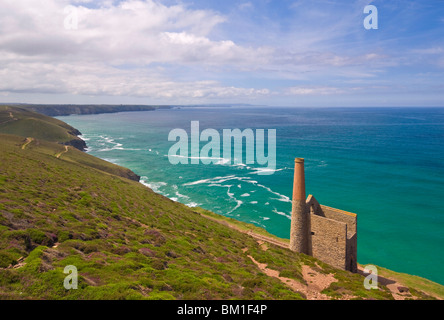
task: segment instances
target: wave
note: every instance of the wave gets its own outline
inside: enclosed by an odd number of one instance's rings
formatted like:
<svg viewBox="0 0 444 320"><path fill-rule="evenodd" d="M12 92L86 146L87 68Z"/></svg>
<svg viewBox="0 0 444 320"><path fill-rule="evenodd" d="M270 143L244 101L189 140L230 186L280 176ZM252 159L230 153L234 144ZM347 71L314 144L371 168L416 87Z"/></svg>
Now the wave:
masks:
<svg viewBox="0 0 444 320"><path fill-rule="evenodd" d="M224 158L218 157L212 157L192 156L185 156L174 154L176 155L163 155L166 157L172 157L185 159L196 160L214 160L212 161L214 165L229 165L229 164L231 161L231 159ZM239 164L242 165L244 164Z"/></svg>
<svg viewBox="0 0 444 320"><path fill-rule="evenodd" d="M121 140L125 139L122 137L114 138L107 136L101 135L97 136L103 140L99 140L98 139L99 145L104 146L106 147L96 150L98 152L106 152L115 150L136 151L141 151L144 149L136 148L125 148L122 143L117 142L114 140ZM106 146L110 144L113 146Z"/></svg>
<svg viewBox="0 0 444 320"><path fill-rule="evenodd" d="M201 205L200 204L195 202L192 202L188 203L185 205L191 208L197 207Z"/></svg>
<svg viewBox="0 0 444 320"><path fill-rule="evenodd" d="M280 198L276 198L276 200L284 202L291 202L290 198L286 196L274 191L268 187L265 186L260 184L258 184L256 185L262 188L263 188L273 194L277 195Z"/></svg>
<svg viewBox="0 0 444 320"><path fill-rule="evenodd" d="M249 174L254 174L263 175L264 173L271 174L281 171L286 170L293 170L287 167L276 169L265 167L252 167L242 162L238 163L234 158L234 163L232 158L211 157L191 156L186 156L180 155L174 154L176 155L163 155L166 157L172 157L186 159L195 160L213 160L211 164L226 166L241 169L251 170L252 172ZM148 150L151 151L151 149Z"/></svg>
<svg viewBox="0 0 444 320"><path fill-rule="evenodd" d="M285 217L291 220L291 215L283 212L278 211L275 207L273 210L273 212L277 214Z"/></svg>
<svg viewBox="0 0 444 320"><path fill-rule="evenodd" d="M205 179L198 180L196 181L183 184L185 186L189 186L207 183L209 184L212 183L221 183L234 179L242 180L242 178L238 177L237 177L234 175L228 175L230 176L221 177L217 177Z"/></svg>
<svg viewBox="0 0 444 320"><path fill-rule="evenodd" d="M103 160L117 165L119 164L119 161L117 159L107 158L102 158Z"/></svg>
<svg viewBox="0 0 444 320"><path fill-rule="evenodd" d="M77 136L84 141L89 141L90 139L91 138L87 138L86 135L82 134Z"/></svg>
<svg viewBox="0 0 444 320"><path fill-rule="evenodd" d="M249 174L255 174L262 175L264 173L269 172L273 173L285 170L286 170L290 169L286 167L279 169L274 169L265 167L261 167L259 168L252 168L250 169L255 170Z"/></svg>
<svg viewBox="0 0 444 320"><path fill-rule="evenodd" d="M160 188L167 186L167 183L165 182L150 182L148 181L148 177L144 176L143 175L140 179L140 183L141 183L146 186L153 190L154 192L163 194L162 193L160 190Z"/></svg>
<svg viewBox="0 0 444 320"><path fill-rule="evenodd" d="M240 181L246 183L252 184L257 187L264 189L278 198L272 198L278 200L278 201L292 203L289 197L274 191L270 188L266 186L261 184L257 181L252 179L248 177L241 177L234 175L229 175L227 176L220 176L212 178L204 179L199 180L182 184L185 186L190 186L203 184L207 184L210 186L225 186L222 183L233 180ZM239 187L239 184L236 186Z"/></svg>
<svg viewBox="0 0 444 320"><path fill-rule="evenodd" d="M175 195L180 198L187 199L185 200L190 200L190 197L182 194L180 192L179 194L178 187L177 185L173 185L173 189L175 190Z"/></svg>

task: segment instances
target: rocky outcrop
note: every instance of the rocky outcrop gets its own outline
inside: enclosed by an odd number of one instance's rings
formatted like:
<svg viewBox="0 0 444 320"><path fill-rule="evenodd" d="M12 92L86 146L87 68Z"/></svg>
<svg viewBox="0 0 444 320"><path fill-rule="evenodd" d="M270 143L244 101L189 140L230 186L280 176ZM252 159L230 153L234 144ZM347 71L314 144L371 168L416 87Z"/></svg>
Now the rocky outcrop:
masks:
<svg viewBox="0 0 444 320"><path fill-rule="evenodd" d="M81 138L77 138L72 140L71 140L67 142L61 143L61 144L65 145L72 146L77 149L81 151L85 151L87 147L87 146L84 140L80 139Z"/></svg>
<svg viewBox="0 0 444 320"><path fill-rule="evenodd" d="M140 176L136 174L132 171L128 169L128 171L126 177L127 178L134 181L139 182L141 177Z"/></svg>
<svg viewBox="0 0 444 320"><path fill-rule="evenodd" d="M121 112L138 111L151 111L160 108L169 108L169 106L138 105L37 105L31 104L33 105L21 105L19 106L48 116L64 116L74 114L88 114L111 113Z"/></svg>

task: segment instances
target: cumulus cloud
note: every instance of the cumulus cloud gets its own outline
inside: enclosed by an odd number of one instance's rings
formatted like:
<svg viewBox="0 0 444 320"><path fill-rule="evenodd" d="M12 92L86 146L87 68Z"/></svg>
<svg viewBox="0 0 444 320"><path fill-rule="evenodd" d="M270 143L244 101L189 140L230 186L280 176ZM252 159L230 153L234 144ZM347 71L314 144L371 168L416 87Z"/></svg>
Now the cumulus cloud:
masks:
<svg viewBox="0 0 444 320"><path fill-rule="evenodd" d="M408 66L429 65L438 70L444 66L442 43L425 44L419 50L395 50L393 36L385 40L382 30L370 35L362 26L362 0L352 5L344 1L339 4L322 1L299 0L285 12L270 12L268 8L284 11L282 5L266 1L259 3L247 0L228 4L224 14L210 9L196 9L197 4L185 1L131 0L1 0L0 5L0 78L0 95L27 93L42 93L67 96L147 97L147 101L171 103L220 101L225 99L233 101L248 102L268 97L268 101L280 97L291 97L336 96L352 93L361 94L362 90L352 87L357 84L370 86L379 85L383 80L385 85L407 81L407 77L381 78L392 70Z"/></svg>
<svg viewBox="0 0 444 320"><path fill-rule="evenodd" d="M345 90L340 88L334 87L320 87L315 86L311 87L291 87L284 90L285 94L290 95L331 95L342 94L346 92Z"/></svg>
<svg viewBox="0 0 444 320"><path fill-rule="evenodd" d="M86 0L68 1L44 0L40 1L6 0L2 5L3 12L9 12L0 22L0 65L2 78L10 80L0 84L1 91L24 92L67 93L93 95L121 95L171 98L196 97L218 97L261 94L266 91L261 89L226 87L214 81L180 81L165 73L160 73L153 65L165 64L209 66L254 64L263 60L264 50L239 46L230 40L213 40L208 36L215 26L226 21L223 16L208 10L193 10L181 5L167 6L153 0L139 1L133 0L123 1L115 5L106 1L94 3L95 7L85 6L91 2ZM65 27L75 20L66 22L74 15L76 24L74 29Z"/></svg>

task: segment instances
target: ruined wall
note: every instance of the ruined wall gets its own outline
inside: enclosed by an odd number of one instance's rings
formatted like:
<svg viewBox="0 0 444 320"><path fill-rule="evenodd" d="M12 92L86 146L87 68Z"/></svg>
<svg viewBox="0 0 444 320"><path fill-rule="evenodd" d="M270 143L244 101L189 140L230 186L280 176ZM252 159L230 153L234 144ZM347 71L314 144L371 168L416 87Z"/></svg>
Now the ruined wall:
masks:
<svg viewBox="0 0 444 320"><path fill-rule="evenodd" d="M321 205L317 201L312 195L309 195L306 201L307 209L310 213L310 224L311 234L310 238L311 248L311 255L331 265L357 273L357 215L349 212Z"/></svg>
<svg viewBox="0 0 444 320"><path fill-rule="evenodd" d="M326 218L327 218L346 223L348 228L348 232L352 234L357 232L357 216L356 214L330 207L322 205L319 206L322 208L323 214Z"/></svg>
<svg viewBox="0 0 444 320"><path fill-rule="evenodd" d="M346 269L347 243L347 224L341 221L337 221L313 214L311 214L311 232L312 254L315 257L328 264L342 269Z"/></svg>
<svg viewBox="0 0 444 320"><path fill-rule="evenodd" d="M333 208L321 205L321 207L325 217L337 221L343 222L347 224L347 239L345 261L345 269L353 272L357 272L357 216L356 214Z"/></svg>
<svg viewBox="0 0 444 320"><path fill-rule="evenodd" d="M347 239L346 258L346 270L348 270L355 273L357 272L357 233L354 233L353 236Z"/></svg>

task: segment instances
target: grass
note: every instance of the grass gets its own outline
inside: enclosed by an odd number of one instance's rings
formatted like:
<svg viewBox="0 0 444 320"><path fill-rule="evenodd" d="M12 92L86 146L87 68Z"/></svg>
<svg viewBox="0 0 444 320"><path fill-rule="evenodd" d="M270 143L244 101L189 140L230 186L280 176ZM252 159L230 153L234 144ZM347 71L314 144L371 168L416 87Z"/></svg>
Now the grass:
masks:
<svg viewBox="0 0 444 320"><path fill-rule="evenodd" d="M228 298L253 299L259 290L268 298L287 297L297 299L302 298L299 294L290 290L277 280L263 276L239 248L248 242L252 246L258 245L250 237L203 218L185 206L167 199L134 181L114 175L104 173L94 168L61 157L57 160L49 150L50 144L40 144L46 151L41 153L39 146L33 145L23 150L19 147L24 138L1 134L0 152L2 184L1 195L2 202L1 217L0 251L4 268L22 256L27 264L21 268L0 270L0 276L11 279L2 284L0 290L2 298L57 299L104 299L137 298L144 299L173 298L177 299ZM79 291L68 291L63 288L63 268L67 265L74 265L79 269ZM261 278L257 286L245 288L239 286L248 278ZM224 263L220 262L219 257L224 257Z"/></svg>
<svg viewBox="0 0 444 320"><path fill-rule="evenodd" d="M71 105L35 104L25 104L17 106L23 109L43 114L50 116L58 116L74 114L86 114L109 113L121 112L136 111L152 111L156 109L165 108L169 108L169 106L149 105Z"/></svg>
<svg viewBox="0 0 444 320"><path fill-rule="evenodd" d="M56 142L67 142L78 139L75 133L79 132L76 129L57 119L49 117L20 108L4 106L0 106L0 133L12 134L24 137L31 137L47 141Z"/></svg>
<svg viewBox="0 0 444 320"><path fill-rule="evenodd" d="M71 148L58 158L54 157L65 148L57 143L36 138L23 149L24 137L0 133L0 299L204 299L304 299L303 294L294 291L277 279L266 275L252 262L248 255L284 276L304 283L301 266L308 265L325 274L333 273L338 281L323 291L334 299L349 294L361 299L392 299L386 287L373 291L363 289L363 276L332 268L313 258L270 244L265 251L257 241L244 232L250 230L272 238L265 230L197 208L190 208L159 195L136 181L129 179L124 168L113 165ZM79 275L78 290L66 290L63 285L64 268L69 265L76 266ZM10 108L3 111L3 119L8 119ZM417 294L422 300L431 297ZM417 288L413 281L411 289ZM230 227L220 222L229 223Z"/></svg>
<svg viewBox="0 0 444 320"><path fill-rule="evenodd" d="M289 243L289 239L280 238L268 232L264 229L256 226L252 224L247 223L217 214L199 207L194 207L194 211L200 214L205 217L208 217L214 220L218 221L223 224L230 225L242 231L246 232L250 231L260 235L262 235L280 242Z"/></svg>
<svg viewBox="0 0 444 320"><path fill-rule="evenodd" d="M395 272L391 270L378 266L378 274L383 277L385 277L396 280L408 287L410 292L415 296L419 298L423 298L423 294L418 290L426 292L431 295L435 297L444 297L444 286L438 285L436 283L424 278L408 274Z"/></svg>

